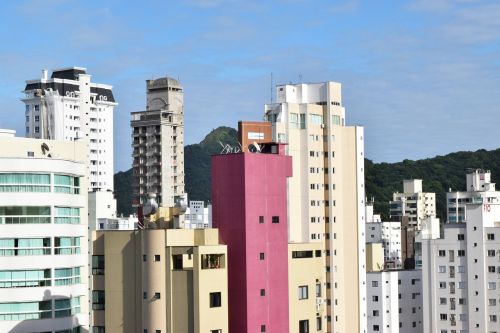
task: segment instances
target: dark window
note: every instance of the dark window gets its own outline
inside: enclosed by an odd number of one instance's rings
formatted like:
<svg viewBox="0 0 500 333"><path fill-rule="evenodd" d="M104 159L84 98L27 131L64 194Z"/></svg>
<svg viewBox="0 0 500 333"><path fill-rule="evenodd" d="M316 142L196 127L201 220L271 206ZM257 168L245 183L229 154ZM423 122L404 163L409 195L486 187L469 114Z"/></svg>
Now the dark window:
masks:
<svg viewBox="0 0 500 333"><path fill-rule="evenodd" d="M219 292L212 292L214 293L210 293L210 306L211 308L216 307L221 307L221 293Z"/></svg>
<svg viewBox="0 0 500 333"><path fill-rule="evenodd" d="M104 290L93 290L92 293L92 309L95 310L104 310L105 308L105 294Z"/></svg>
<svg viewBox="0 0 500 333"><path fill-rule="evenodd" d="M160 293L158 292L157 291L154 295L155 300L156 299L160 299L161 297Z"/></svg>
<svg viewBox="0 0 500 333"><path fill-rule="evenodd" d="M260 253L260 260L264 260L265 258L265 254L264 253Z"/></svg>
<svg viewBox="0 0 500 333"><path fill-rule="evenodd" d="M261 325L261 330L259 331L263 332L266 332L266 326L265 325Z"/></svg>
<svg viewBox="0 0 500 333"><path fill-rule="evenodd" d="M146 262L147 260L147 255L143 255L143 261Z"/></svg>
<svg viewBox="0 0 500 333"><path fill-rule="evenodd" d="M312 258L313 256L313 251L292 251L292 258Z"/></svg>
<svg viewBox="0 0 500 333"><path fill-rule="evenodd" d="M104 256L102 255L93 255L92 258L92 274L95 275L104 275Z"/></svg>
<svg viewBox="0 0 500 333"><path fill-rule="evenodd" d="M279 216L272 216L272 223L279 223Z"/></svg>
<svg viewBox="0 0 500 333"><path fill-rule="evenodd" d="M262 223L260 224L264 223L264 216L259 216L259 223Z"/></svg>
<svg viewBox="0 0 500 333"><path fill-rule="evenodd" d="M315 256L317 257L321 257L321 250L315 250Z"/></svg>
<svg viewBox="0 0 500 333"><path fill-rule="evenodd" d="M154 261L160 261L160 257L161 259L160 255L154 255Z"/></svg>
<svg viewBox="0 0 500 333"><path fill-rule="evenodd" d="M300 320L299 323L299 333L309 333L309 321L307 320Z"/></svg>
<svg viewBox="0 0 500 333"><path fill-rule="evenodd" d="M173 269L176 270L181 270L183 269L183 265L182 254L178 254L180 255L172 255Z"/></svg>
<svg viewBox="0 0 500 333"><path fill-rule="evenodd" d="M265 289L260 289L260 296L265 296Z"/></svg>
<svg viewBox="0 0 500 333"><path fill-rule="evenodd" d="M464 240L465 239L465 235L463 234L458 234L458 240Z"/></svg>

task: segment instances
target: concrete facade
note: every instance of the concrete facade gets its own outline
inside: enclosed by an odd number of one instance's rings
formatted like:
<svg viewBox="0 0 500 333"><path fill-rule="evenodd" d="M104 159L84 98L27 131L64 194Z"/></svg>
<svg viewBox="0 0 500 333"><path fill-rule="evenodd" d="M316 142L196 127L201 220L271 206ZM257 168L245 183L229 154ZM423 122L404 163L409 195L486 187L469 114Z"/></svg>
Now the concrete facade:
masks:
<svg viewBox="0 0 500 333"><path fill-rule="evenodd" d="M89 332L89 314L88 303L89 297L87 197L88 184L86 163L87 147L84 141L76 142L67 142L13 137L13 132L0 131L0 204L0 332L22 333L29 332L61 332L67 330L74 332ZM41 148L44 143L49 150L51 155Z"/></svg>
<svg viewBox="0 0 500 333"><path fill-rule="evenodd" d="M94 232L93 237L93 326L95 330L103 329L107 332L156 332L179 333L212 332L228 333L227 254L227 247L219 243L217 230L213 229L190 230L182 229L145 229L133 231L102 231Z"/></svg>
<svg viewBox="0 0 500 333"><path fill-rule="evenodd" d="M443 225L444 230L442 239L437 233L428 232L426 237L422 237L424 312L424 331L429 333L458 332L500 332L499 308L500 266L500 204L494 203L467 203L465 209L466 223L448 223Z"/></svg>
<svg viewBox="0 0 500 333"><path fill-rule="evenodd" d="M145 203L148 194L152 193L156 194L156 200L162 207L173 207L184 195L184 117L183 88L177 80L167 77L146 81L147 103L146 111L132 112L131 116L133 159L133 204L137 206Z"/></svg>
<svg viewBox="0 0 500 333"><path fill-rule="evenodd" d="M26 81L25 97L21 99L25 104L25 115L26 137L37 138L51 140L72 141L84 139L89 140L88 150L84 155L88 157L89 173L89 191L106 190L114 191L113 136L113 118L114 108L118 105L115 101L112 91L112 86L91 82L91 77L83 67L70 67L53 70L50 79L46 70L42 70L42 78Z"/></svg>
<svg viewBox="0 0 500 333"><path fill-rule="evenodd" d="M229 259L229 332L289 332L289 318L287 309L289 308L288 281L287 202L286 200L287 180L292 174L292 162L290 157L284 155L284 145L270 144L263 147L262 153L243 153L219 155L212 156L212 182L213 226L219 229L221 241L228 245Z"/></svg>
<svg viewBox="0 0 500 333"><path fill-rule="evenodd" d="M334 82L325 83L277 85L277 103L265 105L265 120L272 123L273 141L287 143L286 151L293 159L293 175L288 182L288 238L290 242L317 242L323 244L325 264L325 280L331 288L327 292L326 332L366 332L365 216L363 128L358 126L345 126L345 110L342 105L341 84Z"/></svg>
<svg viewBox="0 0 500 333"><path fill-rule="evenodd" d="M382 243L384 254L384 264L385 268L402 268L401 239L401 222L371 222L366 224L366 237L367 243Z"/></svg>
<svg viewBox="0 0 500 333"><path fill-rule="evenodd" d="M368 332L373 333L379 332L392 333L396 332L407 333L423 333L422 290L422 270L387 270L389 271L371 272L367 273L368 319Z"/></svg>

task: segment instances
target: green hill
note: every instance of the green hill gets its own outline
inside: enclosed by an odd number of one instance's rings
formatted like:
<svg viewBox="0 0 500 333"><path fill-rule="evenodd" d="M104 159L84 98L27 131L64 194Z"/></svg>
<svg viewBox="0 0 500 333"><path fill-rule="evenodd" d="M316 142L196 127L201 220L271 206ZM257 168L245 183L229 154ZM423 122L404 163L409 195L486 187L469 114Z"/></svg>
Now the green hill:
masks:
<svg viewBox="0 0 500 333"><path fill-rule="evenodd" d="M375 197L375 213L382 213L384 219L388 219L389 203L393 192L402 191L402 179L423 179L423 190L427 192L436 192L437 214L443 220L446 215L446 192L450 188L454 190L465 190L465 168L482 168L491 170L493 183L500 177L500 149L491 151L481 150L474 152L458 152L417 161L407 160L396 163L373 163L370 159L365 159L365 185L367 198ZM185 188L191 200L210 200L210 156L219 153L222 148L218 142L237 145L237 130L227 127L220 127L210 132L199 144L185 145ZM115 173L115 191L119 214L129 214L133 212L131 205L132 181L132 171Z"/></svg>

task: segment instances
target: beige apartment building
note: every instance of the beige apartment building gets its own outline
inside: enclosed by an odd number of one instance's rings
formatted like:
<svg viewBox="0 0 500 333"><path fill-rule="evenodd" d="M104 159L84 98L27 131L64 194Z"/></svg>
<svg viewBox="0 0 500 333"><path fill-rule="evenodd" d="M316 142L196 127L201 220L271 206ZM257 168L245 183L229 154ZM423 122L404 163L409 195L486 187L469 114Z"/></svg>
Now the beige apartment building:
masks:
<svg viewBox="0 0 500 333"><path fill-rule="evenodd" d="M147 102L146 111L131 112L131 117L133 157L133 206L144 204L148 194L152 193L156 194L156 200L162 207L173 207L184 195L184 121L183 88L177 80L167 77L146 81Z"/></svg>
<svg viewBox="0 0 500 333"><path fill-rule="evenodd" d="M287 143L287 154L293 157L293 176L288 180L289 242L317 242L322 245L324 265L324 282L327 312L323 319L326 332L338 333L347 332L366 332L365 244L364 171L364 144L362 127L345 125L345 110L342 104L341 91L341 84L332 81L326 83L277 85L277 103L265 105L265 119L272 123L273 139L278 142Z"/></svg>
<svg viewBox="0 0 500 333"><path fill-rule="evenodd" d="M98 231L93 233L92 278L93 282L92 301L92 325L95 332L114 333L119 332L188 333L200 332L221 333L228 333L227 280L227 247L219 243L217 229L146 229L131 231Z"/></svg>
<svg viewBox="0 0 500 333"><path fill-rule="evenodd" d="M422 179L412 179L410 180L403 180L403 193L393 193L393 199L390 203L390 217L391 221L397 221L401 222L404 216L408 219L408 226L411 227L417 228L417 230L421 230L422 223L429 217L436 217L436 208L435 193L422 191Z"/></svg>

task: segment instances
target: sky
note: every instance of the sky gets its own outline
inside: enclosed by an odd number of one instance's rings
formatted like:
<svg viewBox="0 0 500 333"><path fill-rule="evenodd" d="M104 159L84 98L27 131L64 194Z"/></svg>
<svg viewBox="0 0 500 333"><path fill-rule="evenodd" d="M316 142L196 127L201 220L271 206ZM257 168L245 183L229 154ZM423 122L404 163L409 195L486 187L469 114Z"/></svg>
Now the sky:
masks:
<svg viewBox="0 0 500 333"><path fill-rule="evenodd" d="M343 100L348 125L363 125L365 129L365 151L368 158L377 162L393 162L405 159L421 159L463 150L494 149L500 147L500 2L472 0L386 0L382 1L330 0L224 0L128 1L20 0L1 2L0 18L0 128L16 129L19 136L24 136L24 107L20 100L26 80L39 78L42 70L73 66L86 67L94 82L111 84L117 101L114 123L115 171L126 170L131 166L130 112L145 110L145 80L167 75L179 79L184 88L185 112L185 144L198 143L213 129L223 125L237 127L237 120L262 120L264 103L270 102L272 83L337 81L342 83Z"/></svg>

